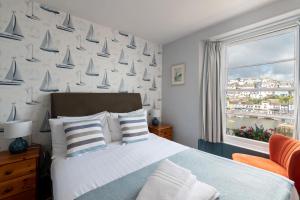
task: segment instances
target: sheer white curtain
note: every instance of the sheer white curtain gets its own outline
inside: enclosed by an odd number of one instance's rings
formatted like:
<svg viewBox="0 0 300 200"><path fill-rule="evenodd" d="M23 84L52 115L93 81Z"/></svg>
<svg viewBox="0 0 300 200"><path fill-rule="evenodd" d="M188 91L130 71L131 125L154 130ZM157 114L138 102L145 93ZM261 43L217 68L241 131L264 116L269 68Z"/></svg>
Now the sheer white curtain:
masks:
<svg viewBox="0 0 300 200"><path fill-rule="evenodd" d="M223 71L221 67L221 55L222 47L220 42L205 41L205 46L204 59L202 71L202 78L200 86L200 99L201 103L200 108L200 121L201 119L200 128L200 137L204 140L209 142L218 143L223 141L223 135L224 123L223 116L224 112L223 105L223 82Z"/></svg>

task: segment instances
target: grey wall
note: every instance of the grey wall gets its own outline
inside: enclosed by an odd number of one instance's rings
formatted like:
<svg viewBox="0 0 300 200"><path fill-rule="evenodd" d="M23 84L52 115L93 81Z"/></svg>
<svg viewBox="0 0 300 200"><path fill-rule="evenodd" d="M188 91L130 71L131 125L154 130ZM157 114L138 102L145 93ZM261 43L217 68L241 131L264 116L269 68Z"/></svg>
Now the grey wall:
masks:
<svg viewBox="0 0 300 200"><path fill-rule="evenodd" d="M174 141L196 148L198 143L199 135L200 110L199 105L202 97L199 96L199 83L201 75L201 68L203 60L203 41L211 37L231 31L238 28L256 23L285 13L293 10L300 9L300 0L280 0L274 3L256 10L244 14L205 29L168 44L163 46L163 67L162 90L162 114L163 122L172 124L174 128ZM171 78L171 64L186 63L186 83L182 86L171 86L170 80Z"/></svg>

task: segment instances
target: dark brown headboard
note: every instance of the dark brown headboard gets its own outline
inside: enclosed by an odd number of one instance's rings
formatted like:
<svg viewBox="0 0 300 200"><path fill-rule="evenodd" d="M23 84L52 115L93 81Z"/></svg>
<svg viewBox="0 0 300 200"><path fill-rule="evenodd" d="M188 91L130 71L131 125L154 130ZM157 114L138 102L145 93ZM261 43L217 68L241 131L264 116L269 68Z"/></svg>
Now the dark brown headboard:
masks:
<svg viewBox="0 0 300 200"><path fill-rule="evenodd" d="M114 112L118 112L120 113L134 111L142 108L141 98L140 94L136 93L51 93L51 117L54 118L58 116L84 116L93 114L104 111Z"/></svg>

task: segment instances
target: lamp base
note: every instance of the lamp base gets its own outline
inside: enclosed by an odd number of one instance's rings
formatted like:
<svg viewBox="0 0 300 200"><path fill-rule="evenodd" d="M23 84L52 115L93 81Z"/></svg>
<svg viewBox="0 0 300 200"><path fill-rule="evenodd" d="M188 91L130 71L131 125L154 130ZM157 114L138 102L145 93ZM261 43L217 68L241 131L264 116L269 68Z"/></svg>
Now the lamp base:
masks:
<svg viewBox="0 0 300 200"><path fill-rule="evenodd" d="M26 151L28 147L28 144L26 140L25 140L21 137L17 138L9 145L9 152L12 154L16 154L21 153Z"/></svg>
<svg viewBox="0 0 300 200"><path fill-rule="evenodd" d="M160 120L159 122L158 118L154 117L152 120L152 125L154 126L158 126L160 124Z"/></svg>

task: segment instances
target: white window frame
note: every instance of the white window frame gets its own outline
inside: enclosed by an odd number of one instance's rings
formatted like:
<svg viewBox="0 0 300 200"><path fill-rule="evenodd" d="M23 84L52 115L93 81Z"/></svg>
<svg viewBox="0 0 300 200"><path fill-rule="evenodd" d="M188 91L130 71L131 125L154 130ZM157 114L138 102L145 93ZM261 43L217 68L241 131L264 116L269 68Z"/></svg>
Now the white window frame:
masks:
<svg viewBox="0 0 300 200"><path fill-rule="evenodd" d="M249 31L244 34L233 37L229 39L222 40L223 49L222 56L223 54L222 67L224 71L223 81L225 87L227 87L228 68L227 67L227 54L226 50L228 46L235 45L239 43L243 43L263 38L264 37L269 37L275 34L283 34L284 32L288 32L295 31L295 45L295 67L294 71L295 77L294 88L289 88L295 92L294 97L294 116L293 118L296 125L297 117L297 113L299 102L299 90L300 92L299 83L299 34L299 24L298 20L293 20L295 21L285 23L281 23L276 26L270 27L272 28L261 29L257 31ZM260 141L239 137L226 134L226 95L222 95L223 107L224 110L223 115L223 124L225 124L223 131L223 135L224 143L249 149L264 153L269 153L269 147L268 143ZM294 128L294 134L295 138L300 138L300 134L296 128L300 128L296 126ZM222 94L226 94L227 88L223 88ZM258 92L264 89L254 89ZM242 88L241 91L245 91ZM271 89L267 89L268 91ZM299 120L298 125L299 127Z"/></svg>

